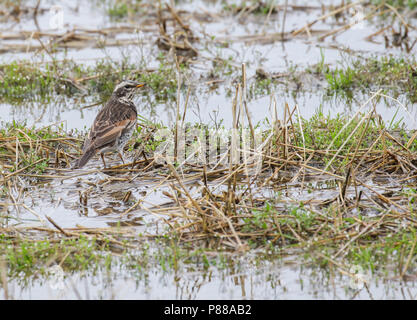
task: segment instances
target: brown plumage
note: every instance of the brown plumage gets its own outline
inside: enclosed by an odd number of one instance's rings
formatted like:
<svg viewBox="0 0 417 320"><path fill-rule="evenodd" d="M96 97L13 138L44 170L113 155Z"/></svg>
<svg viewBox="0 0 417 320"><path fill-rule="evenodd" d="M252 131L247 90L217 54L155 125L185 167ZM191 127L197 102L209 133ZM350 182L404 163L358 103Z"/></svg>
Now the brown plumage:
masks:
<svg viewBox="0 0 417 320"><path fill-rule="evenodd" d="M130 138L134 130L137 119L137 111L135 106L131 99L136 89L143 86L143 84L127 80L120 83L115 89L110 99L96 117L88 136L83 145L82 155L75 164L73 168L81 168L99 151L105 168L104 153L111 151L117 151L123 162L122 152L124 147Z"/></svg>

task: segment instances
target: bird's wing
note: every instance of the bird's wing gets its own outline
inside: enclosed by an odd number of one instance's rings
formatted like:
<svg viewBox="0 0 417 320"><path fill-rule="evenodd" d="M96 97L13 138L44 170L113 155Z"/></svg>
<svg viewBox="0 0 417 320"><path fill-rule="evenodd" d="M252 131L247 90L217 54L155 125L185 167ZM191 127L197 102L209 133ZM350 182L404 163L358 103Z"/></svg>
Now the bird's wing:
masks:
<svg viewBox="0 0 417 320"><path fill-rule="evenodd" d="M100 111L96 118L90 131L89 135L84 144L83 151L84 152L91 148L98 149L106 146L107 145L112 145L121 134L135 124L138 116L134 110L127 108L122 108L118 110L113 110L109 108L105 108Z"/></svg>

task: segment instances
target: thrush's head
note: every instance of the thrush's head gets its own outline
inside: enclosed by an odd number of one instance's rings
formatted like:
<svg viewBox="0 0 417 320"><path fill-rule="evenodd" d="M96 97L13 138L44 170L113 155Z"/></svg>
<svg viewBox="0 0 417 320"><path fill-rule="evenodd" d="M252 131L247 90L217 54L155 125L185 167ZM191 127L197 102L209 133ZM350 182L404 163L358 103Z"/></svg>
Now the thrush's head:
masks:
<svg viewBox="0 0 417 320"><path fill-rule="evenodd" d="M144 83L140 83L135 81L129 80L125 80L118 84L115 88L113 92L113 96L114 95L118 98L126 98L130 100L133 96L136 90L136 89L140 88L144 86Z"/></svg>

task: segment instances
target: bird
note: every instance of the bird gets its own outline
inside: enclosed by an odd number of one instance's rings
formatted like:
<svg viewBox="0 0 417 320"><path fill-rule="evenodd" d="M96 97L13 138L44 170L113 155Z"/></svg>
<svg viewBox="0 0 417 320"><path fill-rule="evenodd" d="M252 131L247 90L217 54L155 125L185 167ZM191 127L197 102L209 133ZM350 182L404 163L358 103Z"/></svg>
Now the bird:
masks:
<svg viewBox="0 0 417 320"><path fill-rule="evenodd" d="M137 121L137 110L135 105L132 100L134 94L137 89L142 87L146 84L130 80L122 80L115 88L109 100L97 115L93 123L88 136L85 140L83 145L81 158L77 159L73 167L75 169L81 168L99 151L105 169L106 165L104 158L104 153L112 151L117 151L119 156L124 164L124 160L122 155L124 147L132 135Z"/></svg>

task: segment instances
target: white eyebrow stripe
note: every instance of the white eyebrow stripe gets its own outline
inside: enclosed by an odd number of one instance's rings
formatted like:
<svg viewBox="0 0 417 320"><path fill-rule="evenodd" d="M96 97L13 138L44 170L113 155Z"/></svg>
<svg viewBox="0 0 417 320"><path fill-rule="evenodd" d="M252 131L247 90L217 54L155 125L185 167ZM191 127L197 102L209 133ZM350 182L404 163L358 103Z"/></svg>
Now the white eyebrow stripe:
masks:
<svg viewBox="0 0 417 320"><path fill-rule="evenodd" d="M128 81L123 81L116 86L114 90L115 91L116 91L122 87L126 86L127 85L135 85L135 82L130 80L126 80Z"/></svg>

